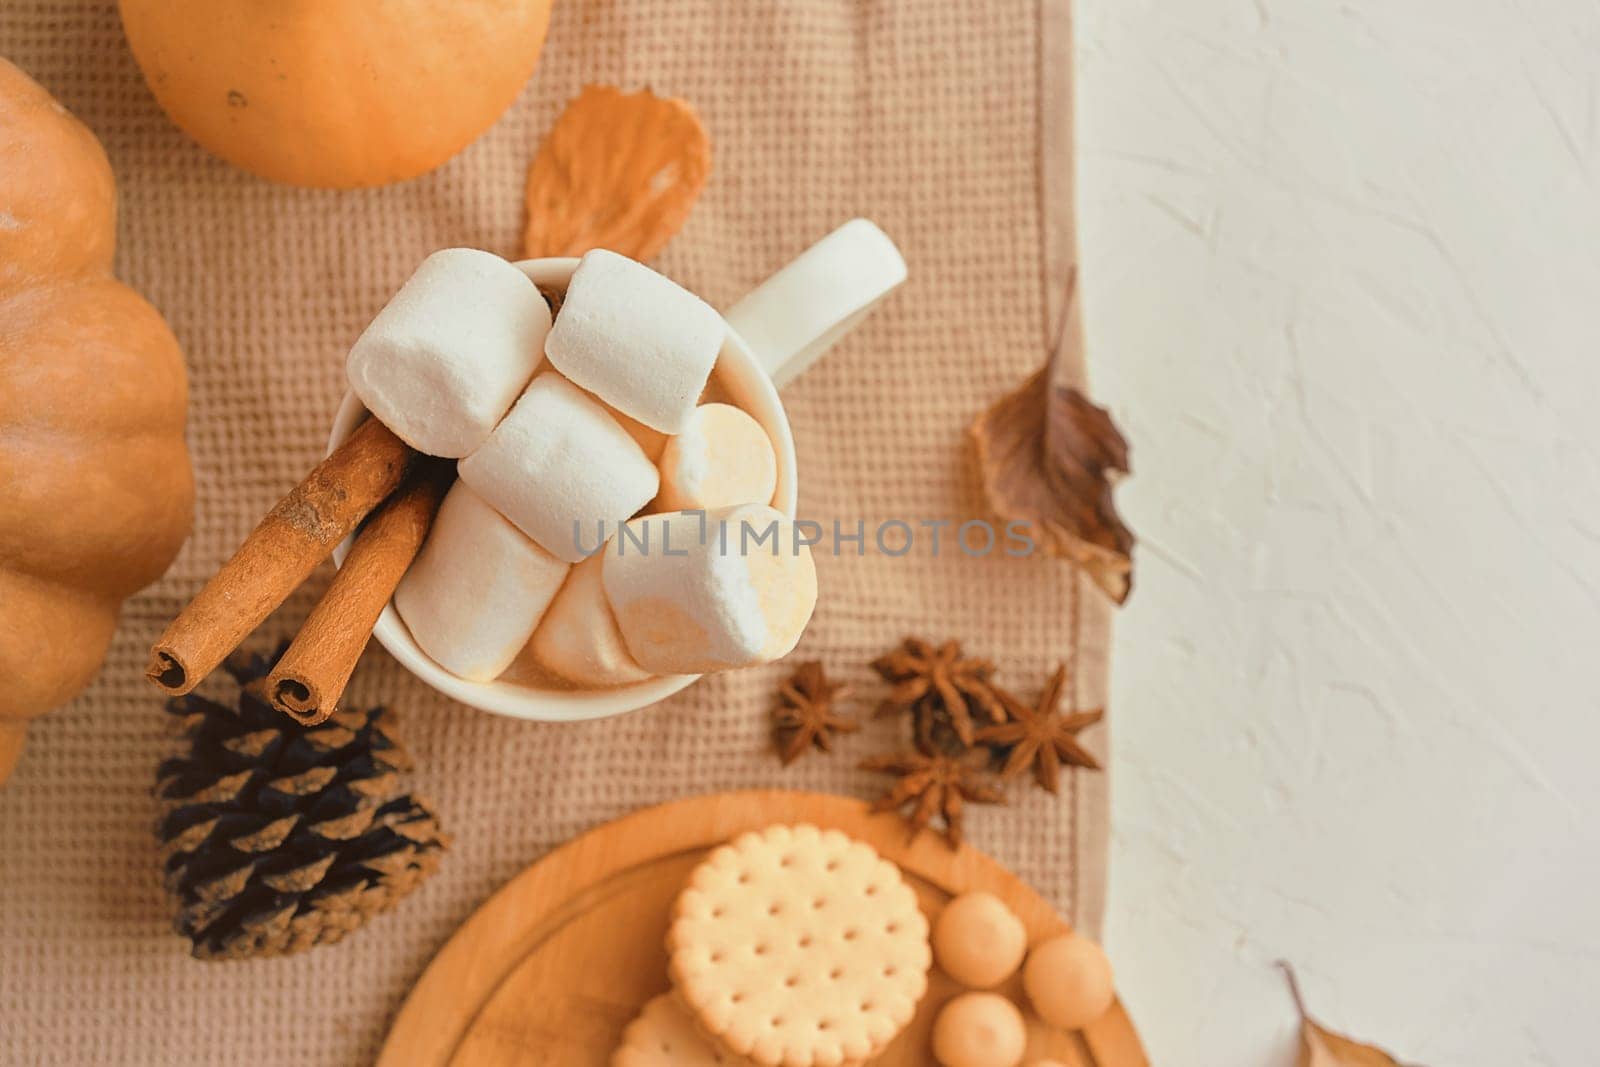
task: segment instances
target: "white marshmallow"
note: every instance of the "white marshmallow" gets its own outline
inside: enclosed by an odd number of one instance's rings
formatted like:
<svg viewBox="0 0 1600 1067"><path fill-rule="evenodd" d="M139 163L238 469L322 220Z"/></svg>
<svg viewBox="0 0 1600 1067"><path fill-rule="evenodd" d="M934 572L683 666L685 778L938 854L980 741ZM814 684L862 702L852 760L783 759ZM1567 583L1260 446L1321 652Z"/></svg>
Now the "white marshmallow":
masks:
<svg viewBox="0 0 1600 1067"><path fill-rule="evenodd" d="M629 522L606 550L602 572L603 586L630 654L643 669L658 673L703 673L777 660L793 649L813 613L817 596L816 572L809 548L797 538L794 523L770 506L755 503L704 513L682 512L645 516Z"/></svg>
<svg viewBox="0 0 1600 1067"><path fill-rule="evenodd" d="M347 359L348 382L367 408L399 437L423 453L452 458L465 456L481 445L527 385L539 361L552 322L548 306L535 285L522 272L500 257L475 249L457 248L432 253L357 340Z"/></svg>
<svg viewBox="0 0 1600 1067"><path fill-rule="evenodd" d="M637 420L630 417L594 394L585 392L593 399L634 438L651 462L659 462L669 439L668 435L645 425ZM535 375L556 371L546 358L541 360Z"/></svg>
<svg viewBox="0 0 1600 1067"><path fill-rule="evenodd" d="M696 406L727 333L722 318L703 301L650 268L612 252L598 248L585 255L573 275L544 350L555 367L574 382L647 426L666 433L679 433Z"/></svg>
<svg viewBox="0 0 1600 1067"><path fill-rule="evenodd" d="M562 584L569 567L534 543L467 486L458 482L447 494L422 549L395 591L394 604L420 647L439 664L460 677L481 682L492 680L504 671L532 635Z"/></svg>
<svg viewBox="0 0 1600 1067"><path fill-rule="evenodd" d="M640 446L645 455L653 462L659 461L664 452L670 436L630 417L618 409L595 396L596 401L607 411Z"/></svg>
<svg viewBox="0 0 1600 1067"><path fill-rule="evenodd" d="M584 688L607 688L648 680L652 675L640 668L628 652L610 606L604 595L601 576L605 555L603 551L573 566L567 579L532 638L518 658L518 665L528 661L569 682Z"/></svg>
<svg viewBox="0 0 1600 1067"><path fill-rule="evenodd" d="M659 489L658 472L637 442L592 398L556 372L539 374L484 444L457 465L461 479L547 551L571 564L588 554L579 545L580 534L591 539L589 551L604 538L597 530L600 523L610 532L650 501Z"/></svg>
<svg viewBox="0 0 1600 1067"><path fill-rule="evenodd" d="M759 422L743 410L728 404L715 403L698 406L679 435L668 438L659 463L661 485L656 509L666 511L719 508L740 504L770 502L776 488L777 462L772 442Z"/></svg>

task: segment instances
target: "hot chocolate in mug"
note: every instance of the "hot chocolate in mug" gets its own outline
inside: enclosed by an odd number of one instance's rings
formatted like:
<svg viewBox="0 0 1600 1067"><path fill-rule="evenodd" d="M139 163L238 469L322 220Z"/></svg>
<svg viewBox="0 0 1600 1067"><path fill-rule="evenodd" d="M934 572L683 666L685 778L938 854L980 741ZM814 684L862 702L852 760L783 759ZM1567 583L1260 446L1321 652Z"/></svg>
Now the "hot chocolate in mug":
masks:
<svg viewBox="0 0 1600 1067"><path fill-rule="evenodd" d="M798 376L848 333L880 300L905 280L907 266L893 243L875 224L856 218L826 236L722 314L729 329L713 373L713 388L721 398L745 410L761 424L773 443L777 460L777 486L771 505L792 519L797 505L798 475L792 431L777 389ZM417 644L391 602L384 610L374 630L375 637L406 669L440 692L463 703L493 713L537 721L578 721L625 713L655 704L697 681L698 675L663 676L612 689L548 688L504 681L472 682L453 675L430 658ZM515 264L539 286L564 291L579 261L575 258L545 258ZM350 391L336 415L328 446L330 454L368 415L359 399ZM342 565L351 545L349 539L333 554L336 564Z"/></svg>

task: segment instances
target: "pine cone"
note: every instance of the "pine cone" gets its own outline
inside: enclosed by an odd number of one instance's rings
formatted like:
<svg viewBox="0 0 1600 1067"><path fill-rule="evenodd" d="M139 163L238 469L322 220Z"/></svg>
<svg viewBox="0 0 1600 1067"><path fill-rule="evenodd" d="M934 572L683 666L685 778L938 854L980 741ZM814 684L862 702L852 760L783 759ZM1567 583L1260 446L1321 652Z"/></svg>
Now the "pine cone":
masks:
<svg viewBox="0 0 1600 1067"><path fill-rule="evenodd" d="M276 711L261 696L258 684L273 664L267 658L237 654L224 665L239 686L235 707L192 694L167 703L169 712L183 717L184 751L160 764L156 794L167 808L157 828L167 889L177 900L176 930L192 941L194 957L207 960L283 955L336 941L407 894L435 870L448 840L428 806L409 795L396 796L399 774L411 761L393 734L394 714L381 707L363 711L342 709L322 726L306 730Z"/></svg>

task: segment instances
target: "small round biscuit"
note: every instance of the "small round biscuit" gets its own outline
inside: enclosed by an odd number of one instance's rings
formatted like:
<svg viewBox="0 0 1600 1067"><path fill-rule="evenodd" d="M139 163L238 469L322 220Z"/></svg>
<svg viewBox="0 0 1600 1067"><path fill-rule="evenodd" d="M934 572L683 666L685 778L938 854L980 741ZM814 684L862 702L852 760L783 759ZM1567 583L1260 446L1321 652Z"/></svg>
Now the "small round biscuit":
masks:
<svg viewBox="0 0 1600 1067"><path fill-rule="evenodd" d="M1066 934L1042 942L1031 951L1023 969L1024 988L1037 1014L1048 1024L1067 1030L1079 1029L1101 1017L1110 1007L1114 997L1114 983L1110 963L1100 946L1078 934Z"/></svg>
<svg viewBox="0 0 1600 1067"><path fill-rule="evenodd" d="M625 1031L622 1042L611 1059L611 1067L750 1067L750 1061L720 1048L701 1032L679 999L670 993L661 995L648 1002Z"/></svg>
<svg viewBox="0 0 1600 1067"><path fill-rule="evenodd" d="M692 874L676 904L668 941L673 983L702 1027L729 1049L766 1067L838 1067L879 1054L910 1022L926 989L931 956L927 922L899 870L868 846L837 831L782 825L746 834L712 852Z"/></svg>
<svg viewBox="0 0 1600 1067"><path fill-rule="evenodd" d="M944 1005L934 1023L932 1041L934 1058L944 1067L1018 1067L1024 1056L1027 1041L1026 1028L1021 1012L1008 998L995 993L974 992L960 995Z"/></svg>
<svg viewBox="0 0 1600 1067"><path fill-rule="evenodd" d="M964 986L974 989L992 989L1010 977L1022 963L1027 950L1027 932L1023 924L999 898L990 893L979 891L962 894L951 901L938 916L933 927L933 948L937 963L949 976Z"/></svg>

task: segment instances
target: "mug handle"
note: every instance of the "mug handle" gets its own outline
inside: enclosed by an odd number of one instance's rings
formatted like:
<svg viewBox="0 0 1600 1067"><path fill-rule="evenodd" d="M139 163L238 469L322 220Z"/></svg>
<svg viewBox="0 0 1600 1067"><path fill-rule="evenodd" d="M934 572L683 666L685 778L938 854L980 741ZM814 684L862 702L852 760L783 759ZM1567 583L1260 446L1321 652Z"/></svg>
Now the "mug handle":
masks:
<svg viewBox="0 0 1600 1067"><path fill-rule="evenodd" d="M780 388L800 375L862 320L877 303L907 279L906 263L891 239L872 222L858 217L840 226L768 278L724 314L738 337L744 340L776 386Z"/></svg>

